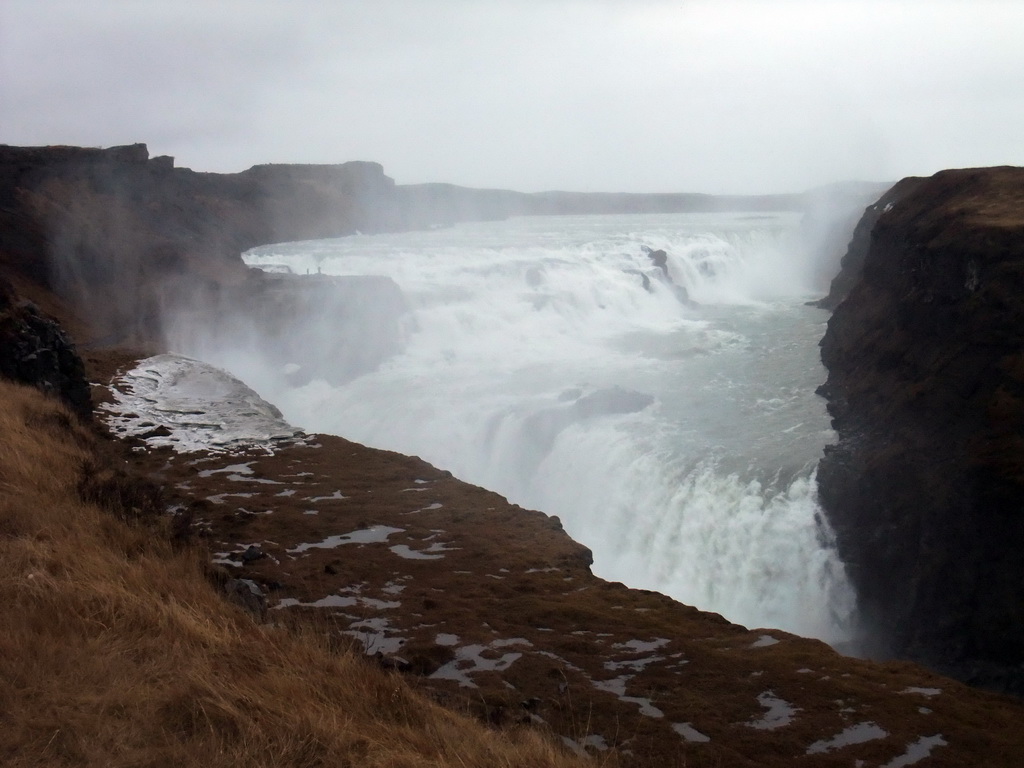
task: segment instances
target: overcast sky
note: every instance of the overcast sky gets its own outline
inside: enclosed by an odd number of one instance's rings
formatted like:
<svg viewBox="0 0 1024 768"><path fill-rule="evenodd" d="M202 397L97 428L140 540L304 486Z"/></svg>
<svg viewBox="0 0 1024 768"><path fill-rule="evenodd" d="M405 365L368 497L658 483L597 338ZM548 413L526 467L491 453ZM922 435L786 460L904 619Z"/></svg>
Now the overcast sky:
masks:
<svg viewBox="0 0 1024 768"><path fill-rule="evenodd" d="M196 170L237 171L261 162L331 163L357 159L378 161L399 184L432 181L522 190L766 192L798 190L839 179L888 180L953 167L1024 163L1024 0L688 0L175 0L0 0L0 143L106 146L140 141Z"/></svg>

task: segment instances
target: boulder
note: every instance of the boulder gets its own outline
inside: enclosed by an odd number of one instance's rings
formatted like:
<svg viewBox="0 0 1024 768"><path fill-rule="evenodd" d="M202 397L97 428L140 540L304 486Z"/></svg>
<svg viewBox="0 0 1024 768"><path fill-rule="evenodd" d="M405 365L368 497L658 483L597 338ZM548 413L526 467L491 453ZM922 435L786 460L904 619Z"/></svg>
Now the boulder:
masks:
<svg viewBox="0 0 1024 768"><path fill-rule="evenodd" d="M6 283L0 283L0 376L35 387L62 400L70 408L84 418L91 418L92 404L89 385L85 376L84 365L73 344L57 322L47 317L31 302L16 299L12 291Z"/></svg>
<svg viewBox="0 0 1024 768"><path fill-rule="evenodd" d="M256 621L261 622L266 619L267 605L266 598L258 584L250 579L227 579L224 589L228 600L240 607L252 616Z"/></svg>

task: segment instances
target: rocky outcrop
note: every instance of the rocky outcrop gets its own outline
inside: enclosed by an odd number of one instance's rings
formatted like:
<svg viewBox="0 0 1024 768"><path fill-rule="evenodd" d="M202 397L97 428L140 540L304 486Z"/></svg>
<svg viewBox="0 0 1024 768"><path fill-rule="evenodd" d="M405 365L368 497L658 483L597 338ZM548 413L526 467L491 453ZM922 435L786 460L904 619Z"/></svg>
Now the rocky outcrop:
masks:
<svg viewBox="0 0 1024 768"><path fill-rule="evenodd" d="M886 212L900 199L914 190L924 180L918 177L908 177L895 184L864 210L855 224L847 248L839 263L839 271L831 282L828 295L814 304L825 309L834 310L845 298L861 278L864 263L870 244L871 233L879 217Z"/></svg>
<svg viewBox="0 0 1024 768"><path fill-rule="evenodd" d="M62 400L74 411L86 418L91 417L92 403L82 361L73 344L58 323L47 317L31 302L17 299L9 286L0 280L0 376L17 382L31 385Z"/></svg>
<svg viewBox="0 0 1024 768"><path fill-rule="evenodd" d="M835 310L820 348L829 379L822 387L839 441L827 449L818 471L821 502L836 532L839 549L858 590L866 637L878 652L912 658L971 682L1024 694L1024 506L1024 217L1024 168L954 170L903 182L867 212L854 242L864 254L862 276Z"/></svg>

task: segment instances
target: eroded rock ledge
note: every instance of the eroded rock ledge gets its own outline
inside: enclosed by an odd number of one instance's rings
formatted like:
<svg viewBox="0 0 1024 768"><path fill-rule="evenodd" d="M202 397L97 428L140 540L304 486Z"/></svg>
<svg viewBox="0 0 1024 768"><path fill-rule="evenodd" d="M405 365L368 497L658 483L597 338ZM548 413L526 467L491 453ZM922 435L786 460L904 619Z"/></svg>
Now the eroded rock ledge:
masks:
<svg viewBox="0 0 1024 768"><path fill-rule="evenodd" d="M1003 168L943 171L928 179L906 181L864 217L870 233L860 280L836 308L821 346L829 380L822 388L839 437L819 465L820 499L837 533L838 545L859 592L865 632L877 652L914 659L970 682L1024 694L1024 508L1024 168Z"/></svg>

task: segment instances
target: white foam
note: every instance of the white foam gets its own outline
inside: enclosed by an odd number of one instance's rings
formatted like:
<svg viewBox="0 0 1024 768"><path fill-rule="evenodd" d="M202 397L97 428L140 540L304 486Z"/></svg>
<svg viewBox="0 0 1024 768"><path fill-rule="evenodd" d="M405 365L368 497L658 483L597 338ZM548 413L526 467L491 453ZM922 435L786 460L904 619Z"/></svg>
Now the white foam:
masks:
<svg viewBox="0 0 1024 768"><path fill-rule="evenodd" d="M332 274L387 275L399 286L410 309L404 346L377 369L335 387L319 379L299 387L231 344L209 353L264 390L295 420L368 444L423 457L470 482L495 490L519 505L559 515L570 535L593 549L597 575L662 592L748 626L775 627L832 641L845 640L854 598L817 504L813 467L830 437L828 414L814 391L823 378L817 346L825 314L808 306L810 263L796 247L798 215L689 214L656 216L539 217L462 225L440 232L372 236L280 245L246 254L248 263L287 263L297 274L318 267ZM685 306L639 246L666 249L672 279L701 305Z"/></svg>

